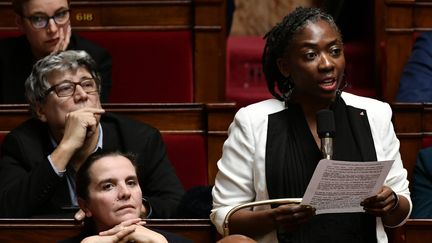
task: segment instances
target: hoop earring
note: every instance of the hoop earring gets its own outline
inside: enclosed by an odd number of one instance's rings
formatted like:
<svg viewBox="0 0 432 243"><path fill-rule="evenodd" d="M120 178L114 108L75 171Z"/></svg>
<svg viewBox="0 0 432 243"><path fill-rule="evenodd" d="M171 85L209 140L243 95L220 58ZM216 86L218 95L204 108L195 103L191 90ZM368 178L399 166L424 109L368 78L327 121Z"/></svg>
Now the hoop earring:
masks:
<svg viewBox="0 0 432 243"><path fill-rule="evenodd" d="M341 96L342 91L344 91L348 86L349 88L349 84L346 80L346 74L344 73L342 77L342 81L344 82L344 86L343 84L342 88L338 88L336 92L336 96L337 98Z"/></svg>
<svg viewBox="0 0 432 243"><path fill-rule="evenodd" d="M293 88L290 84L289 87L288 91L283 94L284 101L289 101L291 97L293 90Z"/></svg>
<svg viewBox="0 0 432 243"><path fill-rule="evenodd" d="M291 98L292 93L294 89L294 86L291 80L291 78L289 75L286 79L284 90L286 92L283 92L282 97L285 103L286 108L288 104L288 103Z"/></svg>

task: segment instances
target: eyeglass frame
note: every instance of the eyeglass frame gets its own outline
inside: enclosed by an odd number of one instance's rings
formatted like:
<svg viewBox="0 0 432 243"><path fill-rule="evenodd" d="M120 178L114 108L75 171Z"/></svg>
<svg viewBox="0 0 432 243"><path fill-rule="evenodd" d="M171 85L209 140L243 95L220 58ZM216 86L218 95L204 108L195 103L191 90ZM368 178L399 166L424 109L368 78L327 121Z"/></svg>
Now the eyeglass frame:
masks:
<svg viewBox="0 0 432 243"><path fill-rule="evenodd" d="M28 16L23 16L23 18L28 19L32 27L37 30L41 30L46 28L49 25L50 19L54 19L52 20L58 25L62 25L66 24L69 19L70 21L70 9L65 9L58 12L51 16L45 15L37 15L39 14ZM42 18L46 21L45 25L42 27L36 27L33 22L32 19L33 18L38 18L36 17ZM56 16L57 18L59 14L67 14L68 16L64 23L58 23L56 19Z"/></svg>
<svg viewBox="0 0 432 243"><path fill-rule="evenodd" d="M95 78L87 78L83 80L78 82L73 82L69 80L65 80L59 83L54 85L49 88L44 92L44 96L45 98L53 91L59 98L64 97L70 97L74 95L76 91L76 86L79 85L81 86L85 93L90 94L95 92L99 92L99 89L97 81ZM56 88L65 83L73 84L73 91L70 95L66 95L60 96L57 91ZM83 81L84 82L88 81L91 80L94 82L95 86L95 90L90 91L86 91L82 85Z"/></svg>

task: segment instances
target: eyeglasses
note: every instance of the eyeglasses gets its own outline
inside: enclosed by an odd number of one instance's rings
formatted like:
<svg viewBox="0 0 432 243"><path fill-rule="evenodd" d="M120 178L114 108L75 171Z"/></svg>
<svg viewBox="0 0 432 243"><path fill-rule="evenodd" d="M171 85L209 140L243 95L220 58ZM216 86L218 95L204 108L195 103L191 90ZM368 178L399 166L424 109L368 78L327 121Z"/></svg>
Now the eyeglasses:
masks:
<svg viewBox="0 0 432 243"><path fill-rule="evenodd" d="M96 83L94 79L86 79L82 81L77 83L69 81L65 81L55 85L51 86L49 89L45 91L45 96L47 96L52 90L56 93L58 97L67 97L72 96L75 92L77 84L78 85L80 85L85 92L89 94L90 93L97 92L98 88Z"/></svg>
<svg viewBox="0 0 432 243"><path fill-rule="evenodd" d="M53 19L54 21L57 25L61 25L66 24L70 17L70 10L68 9L55 13L53 16L41 15L24 16L24 18L28 19L33 27L36 29L42 29L47 27L50 19Z"/></svg>

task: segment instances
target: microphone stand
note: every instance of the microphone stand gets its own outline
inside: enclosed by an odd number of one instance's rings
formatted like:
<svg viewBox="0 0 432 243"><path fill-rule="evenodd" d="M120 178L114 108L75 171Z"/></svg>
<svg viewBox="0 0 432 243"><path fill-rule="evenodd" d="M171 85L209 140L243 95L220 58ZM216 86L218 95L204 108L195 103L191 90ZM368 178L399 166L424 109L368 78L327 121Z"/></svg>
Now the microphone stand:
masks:
<svg viewBox="0 0 432 243"><path fill-rule="evenodd" d="M332 159L333 153L333 138L329 136L325 136L321 138L321 148L323 156L323 158L330 160Z"/></svg>
<svg viewBox="0 0 432 243"><path fill-rule="evenodd" d="M335 135L335 123L333 111L332 111L328 109L324 109L317 112L317 135L318 133L320 140L321 138L321 150L324 158L329 160L332 159L333 153L333 138Z"/></svg>

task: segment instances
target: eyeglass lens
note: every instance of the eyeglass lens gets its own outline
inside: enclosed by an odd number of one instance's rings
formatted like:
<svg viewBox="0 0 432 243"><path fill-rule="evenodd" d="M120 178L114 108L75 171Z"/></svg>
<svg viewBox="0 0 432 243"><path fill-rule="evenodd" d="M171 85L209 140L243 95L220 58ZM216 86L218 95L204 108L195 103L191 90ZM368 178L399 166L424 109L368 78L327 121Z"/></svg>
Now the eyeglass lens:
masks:
<svg viewBox="0 0 432 243"><path fill-rule="evenodd" d="M33 26L34 28L39 29L45 28L48 24L50 19L53 19L56 24L61 25L66 23L69 19L69 10L65 10L60 12L59 12L52 16L40 15L36 15L28 17L28 18Z"/></svg>
<svg viewBox="0 0 432 243"><path fill-rule="evenodd" d="M73 95L75 91L77 85L80 85L85 92L89 93L97 91L97 88L96 83L94 79L87 79L78 83L74 83L69 81L61 83L56 86L54 86L54 90L59 97L64 97Z"/></svg>

